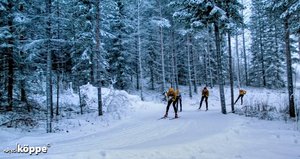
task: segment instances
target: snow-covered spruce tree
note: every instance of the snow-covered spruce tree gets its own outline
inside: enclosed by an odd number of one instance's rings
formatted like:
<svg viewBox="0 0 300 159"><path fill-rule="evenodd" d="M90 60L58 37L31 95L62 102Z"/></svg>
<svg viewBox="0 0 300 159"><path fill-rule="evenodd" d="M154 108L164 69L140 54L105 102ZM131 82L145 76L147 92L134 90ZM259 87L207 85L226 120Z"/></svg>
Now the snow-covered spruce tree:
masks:
<svg viewBox="0 0 300 159"><path fill-rule="evenodd" d="M124 5L123 0L116 0L114 1L115 9L115 13L111 19L110 24L111 22L111 31L113 35L113 37L110 42L111 46L108 50L107 59L109 66L108 70L110 77L112 83L115 88L120 89L124 89L128 88L129 78L128 71L129 67L128 66L128 62L126 56L128 53L126 50L126 46L124 46L124 41L126 37L127 39L126 30L126 25L125 23L126 15L124 11Z"/></svg>
<svg viewBox="0 0 300 159"><path fill-rule="evenodd" d="M284 86L284 82L282 78L284 57L280 56L283 52L283 32L282 21L278 21L278 13L272 11L272 6L268 3L257 1L253 3L253 13L251 19L251 24L250 28L252 36L252 41L251 48L253 57L252 59L251 74L252 84L256 86L263 86L271 88L280 88ZM259 79L263 81L263 83L259 83ZM264 77L261 79L259 78Z"/></svg>
<svg viewBox="0 0 300 159"><path fill-rule="evenodd" d="M232 3L226 3L222 1L212 1L208 0L200 1L195 1L187 0L182 2L178 2L182 9L174 13L174 16L179 18L188 20L191 26L198 27L203 27L209 24L214 24L215 41L217 53L218 73L218 81L220 92L221 105L222 113L226 115L226 108L224 90L224 82L223 75L222 62L221 55L222 57L221 48L221 38L220 33L221 33L220 29L223 29L224 25L229 23L229 19L226 15L226 8L237 8L241 5L237 2L232 0Z"/></svg>
<svg viewBox="0 0 300 159"><path fill-rule="evenodd" d="M231 99L231 109L233 113L235 112L234 109L234 89L233 91L234 81L233 66L231 42L231 36L235 34L236 44L236 54L238 54L238 43L237 39L238 33L238 28L242 28L241 27L243 24L243 19L242 14L241 16L239 12L242 8L242 5L237 1L233 0L235 1L226 1L221 4L225 6L226 15L228 18L228 23L226 28L227 36L227 45L225 48L227 47L228 53L228 57L229 79L230 83ZM239 57L237 55L237 61L239 61ZM238 67L238 72L240 71Z"/></svg>
<svg viewBox="0 0 300 159"><path fill-rule="evenodd" d="M266 85L266 73L265 75L266 70L265 55L266 57L265 44L265 33L266 21L265 12L264 7L265 9L265 3L261 0L259 1L254 1L253 0L251 9L252 9L251 23L250 27L252 40L251 41L251 50L252 56L250 70L251 70L249 73L251 85L256 86L261 86L265 87Z"/></svg>
<svg viewBox="0 0 300 159"><path fill-rule="evenodd" d="M287 82L289 102L289 114L292 118L296 116L295 111L294 95L293 76L292 68L291 49L290 37L291 29L290 27L292 23L293 24L291 21L292 18L299 15L300 11L300 2L297 0L291 0L285 1L281 0L278 2L277 0L273 7L273 11L277 12L280 16L281 17L279 18L283 20L284 28L284 38L285 44L286 64Z"/></svg>
<svg viewBox="0 0 300 159"><path fill-rule="evenodd" d="M6 99L6 110L11 111L12 111L13 107L13 94L14 84L13 86L14 80L14 51L15 47L14 43L16 39L15 34L15 30L14 19L15 17L14 12L16 8L15 3L14 1L5 1L0 3L0 13L1 19L2 19L0 24L1 30L1 34L0 39L1 43L0 47L1 53L1 59L3 63L2 74L4 78L3 83L0 84L5 87L7 87L3 90L7 90L2 92Z"/></svg>
<svg viewBox="0 0 300 159"><path fill-rule="evenodd" d="M154 84L159 83L161 75L159 71L161 70L160 63L159 64L160 58L159 54L160 52L159 45L158 39L159 41L159 36L157 33L157 24L155 20L158 14L159 14L157 11L155 6L156 2L154 1L150 1L148 5L147 9L143 10L143 16L145 16L142 23L144 36L143 41L143 47L145 50L146 67L145 68L145 76L149 77L149 81L150 83L149 85L150 89L154 90L156 85ZM146 18L150 19L152 20L147 20Z"/></svg>

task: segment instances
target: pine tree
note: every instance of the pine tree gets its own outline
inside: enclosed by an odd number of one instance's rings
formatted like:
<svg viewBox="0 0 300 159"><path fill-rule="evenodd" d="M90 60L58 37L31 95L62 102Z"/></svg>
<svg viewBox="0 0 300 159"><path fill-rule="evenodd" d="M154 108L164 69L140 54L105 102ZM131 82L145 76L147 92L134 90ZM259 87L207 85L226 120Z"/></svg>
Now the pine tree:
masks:
<svg viewBox="0 0 300 159"><path fill-rule="evenodd" d="M128 88L129 79L128 78L128 62L126 61L126 57L127 51L126 53L126 48L124 45L124 41L126 37L126 27L124 21L126 17L125 13L124 12L124 5L122 1L123 0L116 0L115 3L115 17L112 19L111 24L112 29L114 36L111 40L111 47L108 51L107 60L108 58L109 67L108 72L109 72L112 83L117 89L124 89Z"/></svg>

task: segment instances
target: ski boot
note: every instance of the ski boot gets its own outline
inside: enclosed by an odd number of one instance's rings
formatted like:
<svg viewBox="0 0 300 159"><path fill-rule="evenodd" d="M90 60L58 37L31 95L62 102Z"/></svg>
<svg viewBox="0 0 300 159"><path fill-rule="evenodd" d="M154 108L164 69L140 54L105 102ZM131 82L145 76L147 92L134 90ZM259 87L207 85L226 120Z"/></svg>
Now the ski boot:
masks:
<svg viewBox="0 0 300 159"><path fill-rule="evenodd" d="M163 118L167 118L168 117L168 113L166 113L163 117Z"/></svg>
<svg viewBox="0 0 300 159"><path fill-rule="evenodd" d="M175 118L178 118L178 114L175 114Z"/></svg>

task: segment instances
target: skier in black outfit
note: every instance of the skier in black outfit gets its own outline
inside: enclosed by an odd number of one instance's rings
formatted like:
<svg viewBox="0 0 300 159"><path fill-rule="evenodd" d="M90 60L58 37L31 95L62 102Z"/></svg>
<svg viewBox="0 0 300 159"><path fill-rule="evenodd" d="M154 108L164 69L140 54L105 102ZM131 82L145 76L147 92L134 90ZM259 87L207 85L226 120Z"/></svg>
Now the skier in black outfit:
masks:
<svg viewBox="0 0 300 159"><path fill-rule="evenodd" d="M176 101L176 106L178 111L178 102L180 105L180 112L182 112L182 101L181 92L180 94L179 89L177 89L176 92L177 96Z"/></svg>

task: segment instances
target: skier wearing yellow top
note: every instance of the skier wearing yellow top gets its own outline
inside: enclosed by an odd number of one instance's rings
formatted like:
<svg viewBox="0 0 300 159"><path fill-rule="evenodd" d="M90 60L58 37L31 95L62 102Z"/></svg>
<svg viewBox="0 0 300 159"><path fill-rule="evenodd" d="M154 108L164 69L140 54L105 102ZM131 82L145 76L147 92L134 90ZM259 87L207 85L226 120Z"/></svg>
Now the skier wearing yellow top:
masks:
<svg viewBox="0 0 300 159"><path fill-rule="evenodd" d="M209 92L207 88L208 87L204 87L204 89L202 91L202 97L200 103L200 105L198 109L201 109L203 100L205 99L206 107L206 112L208 109L208 100Z"/></svg>
<svg viewBox="0 0 300 159"><path fill-rule="evenodd" d="M236 104L239 99L241 98L241 105L243 105L243 98L246 93L246 91L242 89L239 90L239 95L234 104Z"/></svg>
<svg viewBox="0 0 300 159"><path fill-rule="evenodd" d="M172 103L174 110L175 114L175 118L179 118L178 117L176 105L177 99L177 92L178 94L177 90L176 93L172 87L171 86L166 94L168 99L168 103L166 108L166 112L164 116L165 117L169 116L168 115L169 108Z"/></svg>

